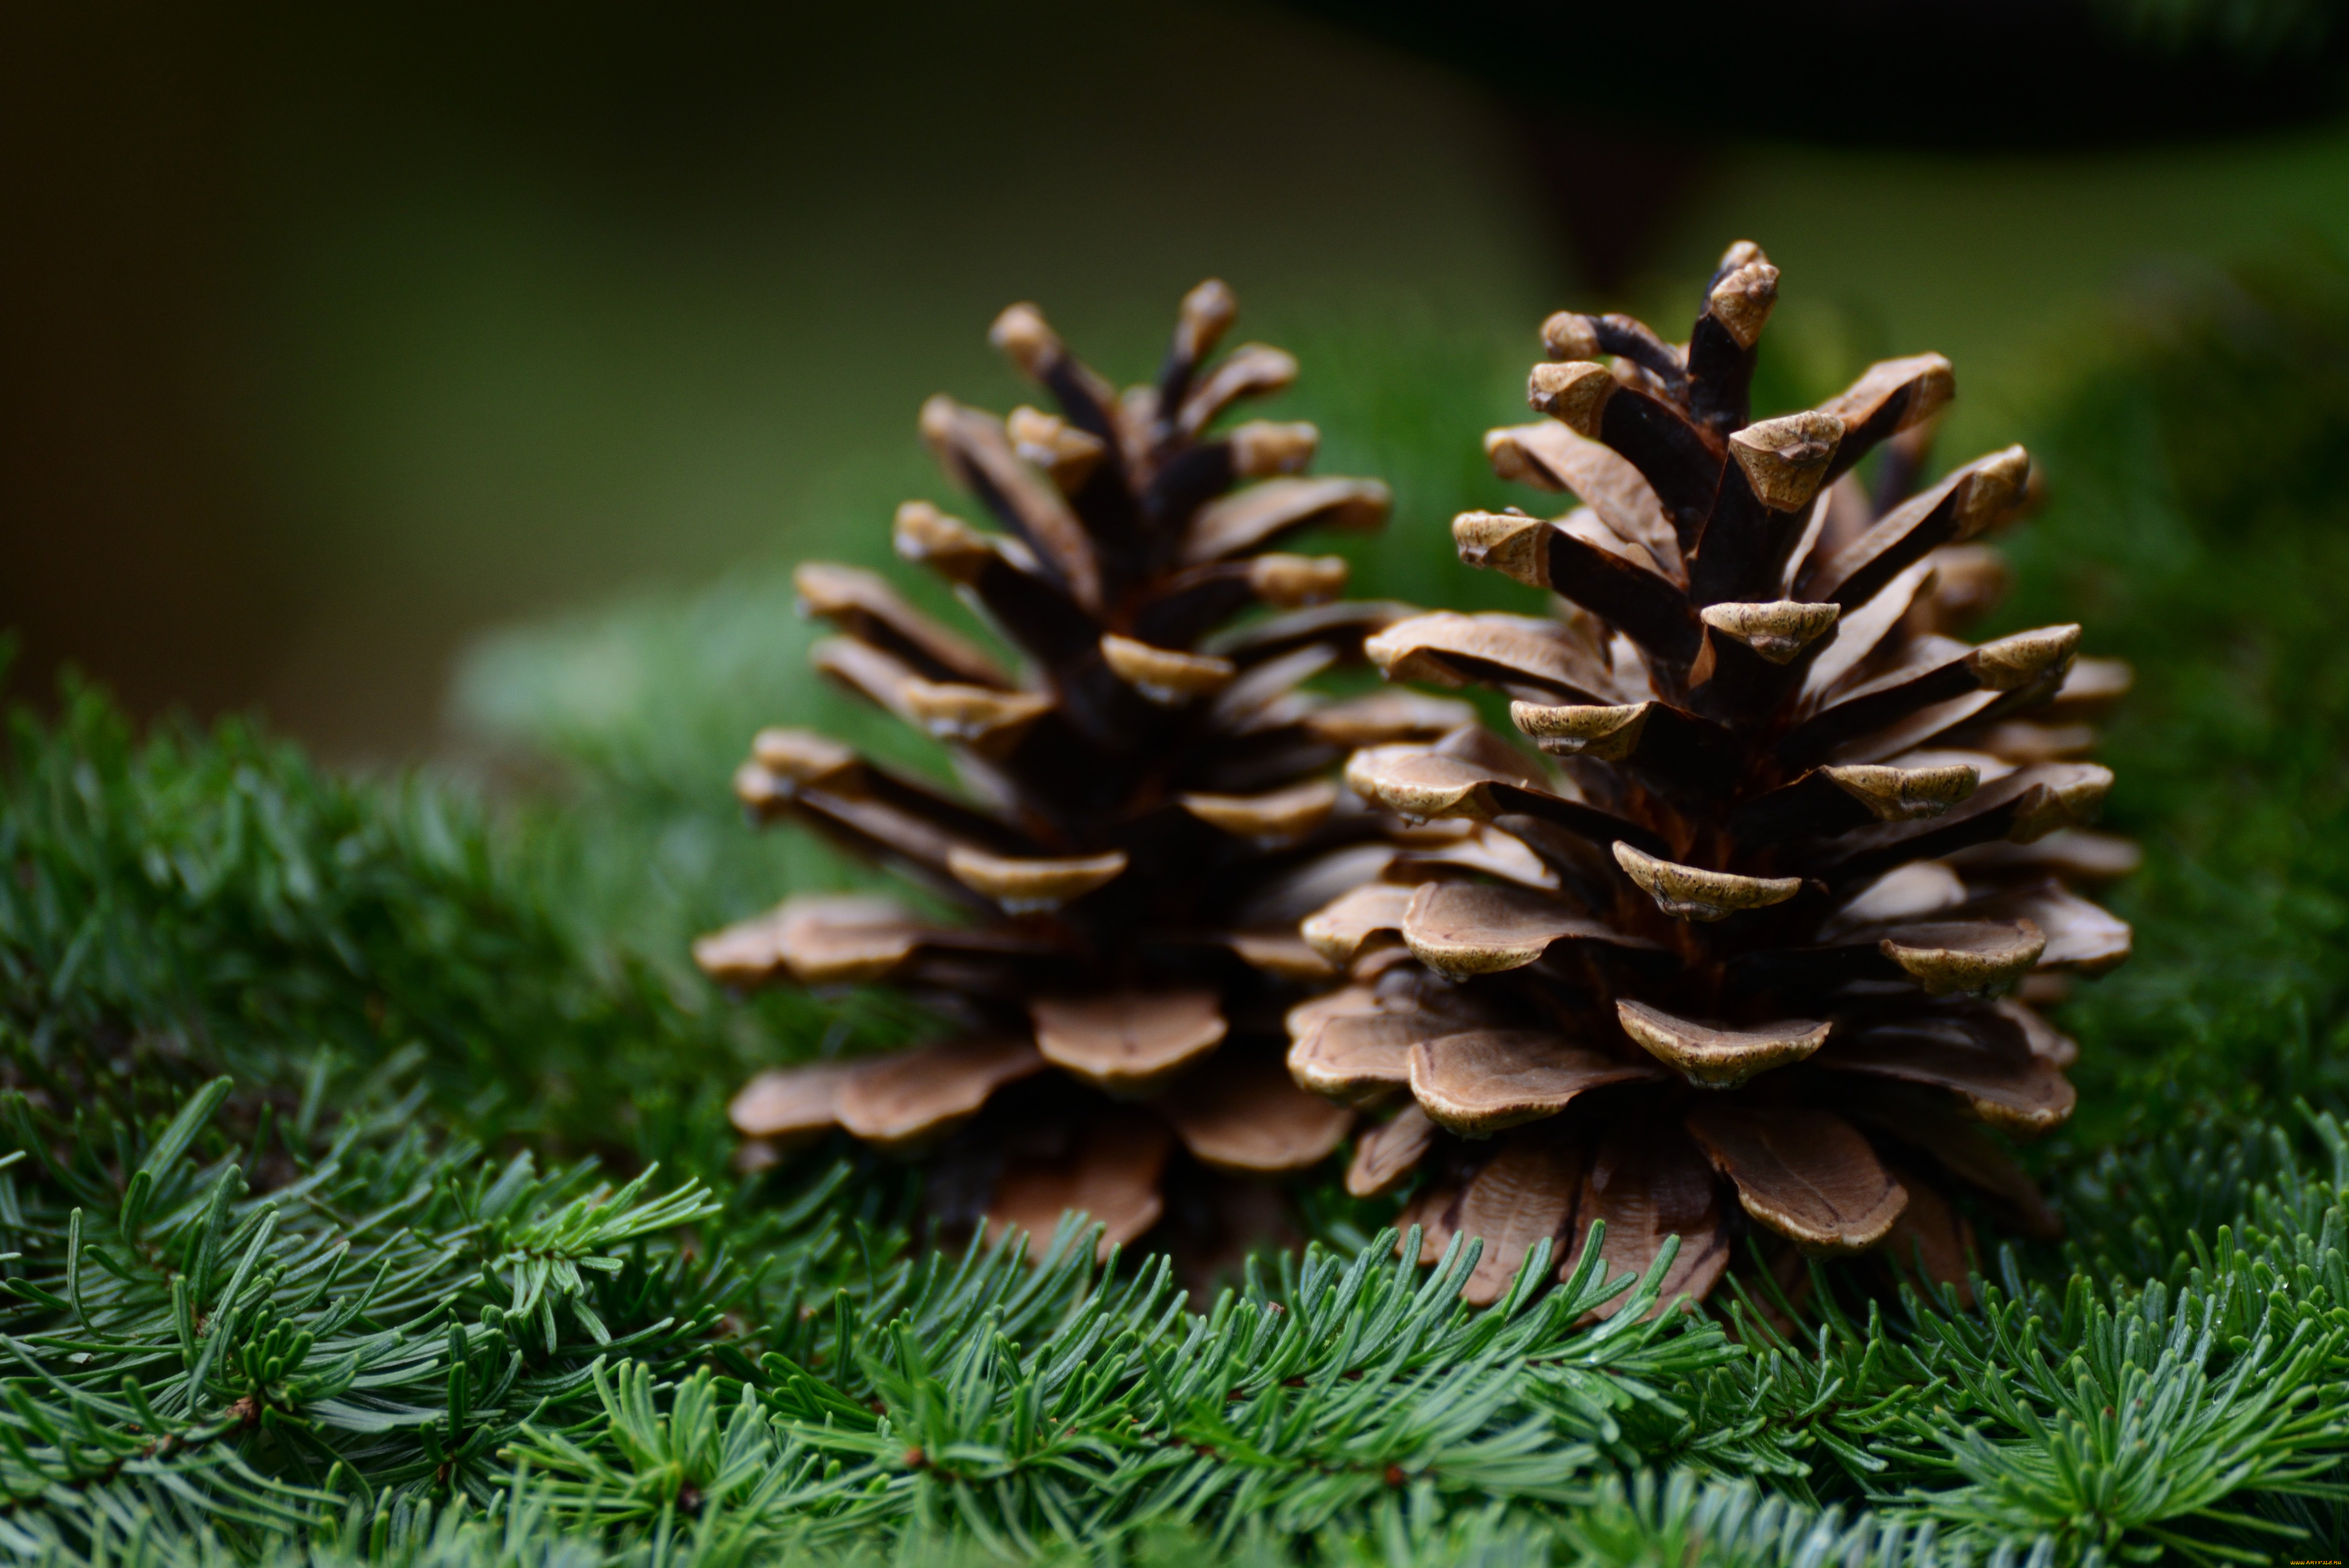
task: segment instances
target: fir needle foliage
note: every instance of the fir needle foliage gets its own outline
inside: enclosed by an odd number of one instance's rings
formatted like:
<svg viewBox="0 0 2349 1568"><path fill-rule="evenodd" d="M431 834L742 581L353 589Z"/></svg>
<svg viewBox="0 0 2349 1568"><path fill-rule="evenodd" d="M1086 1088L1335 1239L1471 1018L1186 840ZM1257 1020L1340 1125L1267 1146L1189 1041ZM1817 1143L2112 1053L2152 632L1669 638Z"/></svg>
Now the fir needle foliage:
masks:
<svg viewBox="0 0 2349 1568"><path fill-rule="evenodd" d="M1656 1286L1583 1274L1545 1293L1541 1255L1492 1310L1460 1305L1468 1243L1432 1274L1401 1265L1378 1211L1325 1198L1315 1247L1261 1258L1219 1295L1186 1297L1154 1261L1097 1261L1090 1233L1067 1225L1027 1264L1007 1246L947 1253L918 1245L904 1181L877 1161L729 1173L721 1099L750 1066L900 1038L910 1020L858 1004L719 1006L647 933L689 929L724 892L680 882L657 920L630 903L659 813L626 796L625 745L570 812L491 818L439 784L338 782L242 726L134 737L95 695L13 727L0 825L0 1553L65 1564L588 1568L589 1564L1411 1563L2013 1565L2261 1563L2337 1554L2349 1525L2349 998L2338 956L2349 923L2349 665L2336 636L2349 519L2349 273L2309 263L2145 313L2036 441L2057 483L2051 512L2023 543L2018 624L2082 605L2142 676L2112 736L2117 825L2148 844L2148 871L2121 894L2139 959L2065 1009L2109 1115L2040 1152L2068 1239L1992 1254L1971 1306L1929 1290L1871 1294L1825 1270L1803 1311L1728 1296L1713 1315L1588 1313L1608 1293Z"/></svg>

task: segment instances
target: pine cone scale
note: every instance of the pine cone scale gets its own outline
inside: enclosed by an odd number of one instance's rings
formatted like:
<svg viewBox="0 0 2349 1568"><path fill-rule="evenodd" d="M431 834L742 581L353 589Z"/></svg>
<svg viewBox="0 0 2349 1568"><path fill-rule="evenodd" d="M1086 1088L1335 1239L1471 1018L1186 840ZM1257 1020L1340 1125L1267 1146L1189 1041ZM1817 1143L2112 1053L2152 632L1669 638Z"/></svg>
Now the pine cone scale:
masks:
<svg viewBox="0 0 2349 1568"><path fill-rule="evenodd" d="M1767 1113L1730 1105L1699 1103L1688 1112L1684 1123L1717 1170L1729 1179L1747 1213L1814 1253L1861 1253L1883 1240L1908 1201L1908 1193L1885 1167L1875 1150L1848 1122L1828 1111L1808 1107L1775 1107Z"/></svg>

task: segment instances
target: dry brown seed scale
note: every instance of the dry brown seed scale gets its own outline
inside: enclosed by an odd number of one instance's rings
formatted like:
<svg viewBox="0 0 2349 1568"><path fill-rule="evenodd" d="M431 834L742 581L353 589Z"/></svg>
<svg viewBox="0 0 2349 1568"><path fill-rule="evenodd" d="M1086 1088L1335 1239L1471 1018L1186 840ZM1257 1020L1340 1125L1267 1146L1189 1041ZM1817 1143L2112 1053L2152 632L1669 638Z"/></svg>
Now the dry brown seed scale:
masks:
<svg viewBox="0 0 2349 1568"><path fill-rule="evenodd" d="M1283 1011L1337 972L1296 934L1299 918L1394 858L1393 820L1339 789L1337 769L1351 748L1443 735L1465 720L1464 705L1395 691L1335 702L1301 688L1408 609L1342 601L1346 563L1275 549L1308 529L1380 527L1390 502L1376 480L1305 478L1318 438L1309 424L1218 421L1237 401L1281 390L1297 372L1290 356L1258 344L1212 357L1236 308L1228 288L1209 281L1188 294L1156 381L1118 392L1070 354L1033 305L1005 310L991 337L1054 404L999 418L939 396L923 408L919 426L940 464L996 523L992 532L915 500L895 517L896 553L939 573L1017 654L1016 669L918 612L874 573L809 563L796 574L804 609L837 630L812 655L819 670L946 747L963 789L884 768L823 735L764 731L735 782L759 820L796 821L964 911L960 921L934 921L884 897L802 897L698 942L702 968L729 984L887 985L914 994L956 1026L941 1041L877 1058L762 1073L733 1101L732 1119L758 1154L832 1130L927 1161L934 1208L944 1221L1050 1233L1065 1206L1090 1211L1114 1242L1132 1242L1163 1220L1194 1243L1266 1205L1247 1181L1313 1166L1339 1147L1351 1113L1295 1088L1281 1068ZM1475 857L1485 836L1465 827L1416 834L1430 853Z"/></svg>
<svg viewBox="0 0 2349 1568"><path fill-rule="evenodd" d="M2040 1134L2069 1116L2074 1045L2033 1011L2074 970L2100 971L2128 955L2129 928L2071 889L2131 870L2135 846L2088 829L2112 777L2091 761L2088 718L2128 686L2126 665L2077 657L2078 626L2044 627L1972 646L1955 635L2000 597L2006 570L1979 541L2018 519L2032 496L2031 462L2019 447L1988 455L1910 494L1952 375L1939 355L1879 363L1822 408L1752 422L1746 395L1778 275L1756 246L1727 252L1684 346L1625 316L1553 315L1528 393L1545 421L1488 433L1487 453L1500 476L1580 500L1560 518L1472 511L1452 525L1460 557L1553 595L1547 615L1424 614L1383 628L1367 647L1389 679L1505 692L1517 737L1470 725L1439 739L1361 748L1345 770L1354 793L1413 820L1469 823L1523 853L1474 871L1392 863L1308 919L1304 934L1350 982L1290 1012L1290 1070L1299 1084L1361 1109L1401 1107L1358 1140L1347 1182L1363 1197L1404 1188L1431 1262L1456 1233L1487 1239L1468 1295L1491 1301L1545 1237L1571 1268L1596 1219L1611 1271L1646 1269L1669 1234L1684 1237L1666 1289L1702 1296L1757 1229L1779 1260L1879 1249L1961 1284L1971 1243L1960 1189L2026 1233L2052 1233L2057 1219L1996 1136Z"/></svg>

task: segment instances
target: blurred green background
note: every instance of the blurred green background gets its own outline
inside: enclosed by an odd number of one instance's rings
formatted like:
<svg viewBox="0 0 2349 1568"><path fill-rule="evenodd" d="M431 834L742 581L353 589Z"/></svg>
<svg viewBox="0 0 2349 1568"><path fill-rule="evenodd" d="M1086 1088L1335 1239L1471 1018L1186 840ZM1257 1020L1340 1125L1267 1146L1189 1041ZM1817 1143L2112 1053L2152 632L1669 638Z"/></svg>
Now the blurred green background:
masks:
<svg viewBox="0 0 2349 1568"><path fill-rule="evenodd" d="M1131 379L1152 364L1174 297L1210 272L1238 290L1247 334L1300 354L1305 375L1284 407L1324 425L1326 470L1382 473L1399 489L1387 539L1366 546L1364 587L1424 600L1491 598L1446 566L1442 526L1453 507L1504 493L1481 475L1477 437L1517 417L1542 314L1567 303L1640 308L1672 325L1727 241L1760 241L1785 274L1773 385L1790 398L1826 389L1867 357L1938 348L1955 359L1962 389L1951 452L2012 439L2067 394L2116 318L2226 263L2349 241L2349 128L2297 102L2284 124L1971 152L1769 139L1786 121L1718 100L1692 114L1661 91L1644 113L1585 90L1594 60L1558 57L1547 96L1481 75L1475 51L1357 27L1344 13L1154 2L1114 6L260 5L6 8L1 129L0 622L19 628L20 693L45 695L69 660L112 685L136 710L256 708L335 761L379 764L481 753L563 716L592 727L597 714L658 701L660 635L740 701L704 717L737 746L742 717L822 700L804 689L776 574L808 552L877 560L890 505L916 493L945 497L914 434L924 395L942 389L998 408L1023 395L983 341L992 314L1017 298L1035 300L1112 374ZM2327 6L2237 7L2284 32L2199 36L2191 5L2115 11L2115 36L2168 70L2268 47ZM2011 140L1918 56L1918 124L1939 99L1939 140ZM1815 104L1858 83L1840 62L1755 89ZM1851 140L1915 139L1857 123Z"/></svg>

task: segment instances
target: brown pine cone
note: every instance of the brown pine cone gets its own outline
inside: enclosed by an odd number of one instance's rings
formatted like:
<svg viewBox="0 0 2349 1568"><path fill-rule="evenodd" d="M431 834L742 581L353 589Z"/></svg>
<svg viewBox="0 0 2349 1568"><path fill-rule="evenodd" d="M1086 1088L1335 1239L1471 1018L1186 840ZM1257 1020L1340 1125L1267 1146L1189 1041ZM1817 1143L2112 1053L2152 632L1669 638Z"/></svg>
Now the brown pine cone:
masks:
<svg viewBox="0 0 2349 1568"><path fill-rule="evenodd" d="M2134 845L2085 830L2111 783L2084 718L2127 689L2127 665L2075 657L2079 626L2049 626L1972 646L1951 635L1999 597L2005 569L1977 540L2016 520L2033 491L2030 461L2020 447L1980 458L1911 497L1935 415L1954 393L1949 363L1932 354L1878 364L1820 409L1749 423L1746 393L1778 273L1754 245L1726 253L1685 347L1624 316L1553 315L1529 397L1549 420L1487 435L1498 473L1585 503L1557 520L1472 511L1453 523L1461 558L1557 595L1548 615L1426 614L1385 628L1368 648L1389 679L1495 686L1547 763L1485 727L1357 751L1346 777L1361 798L1419 821L1470 821L1531 851L1516 870L1428 871L1400 862L1321 909L1303 931L1352 982L1291 1012L1290 1070L1301 1084L1356 1107L1404 1104L1358 1142L1348 1183L1364 1197L1417 1183L1406 1211L1431 1262L1455 1233L1486 1238L1469 1297L1491 1301L1544 1237L1572 1264L1597 1219L1610 1270L1646 1269L1670 1234L1684 1238L1666 1290L1704 1295L1752 1228L1811 1254L1881 1250L1961 1284L1971 1241L1960 1189L2026 1233L2052 1234L2059 1222L1995 1136L2041 1134L2071 1114L2074 1047L2029 1005L2127 956L2129 928L2069 888L2132 869ZM1878 447L1872 494L1855 469Z"/></svg>
<svg viewBox="0 0 2349 1568"><path fill-rule="evenodd" d="M737 1129L768 1149L837 1128L873 1146L927 1159L935 1207L946 1220L1050 1232L1065 1206L1087 1210L1121 1243L1152 1229L1174 1192L1189 1235L1217 1230L1217 1212L1261 1213L1263 1200L1215 1176L1269 1177L1316 1164L1339 1146L1351 1113L1299 1089L1281 1069L1283 1010L1337 973L1295 934L1299 917L1392 859L1388 820L1340 789L1336 769L1351 747L1446 733L1469 717L1462 704L1391 691L1338 703L1299 688L1409 609L1342 601L1346 562L1269 548L1313 527L1378 528L1389 509L1387 488L1371 480L1302 478L1319 439L1311 425L1255 421L1215 428L1232 404L1287 387L1297 369L1287 353L1254 343L1210 359L1235 311L1230 290L1212 280L1189 293L1156 383L1119 393L1071 355L1032 305L1004 311L992 338L1058 405L999 418L938 396L922 408L921 430L943 466L1008 531L990 534L917 500L896 513L896 552L939 573L1017 653L1017 670L916 611L874 573L811 563L796 574L804 609L838 629L812 655L818 669L947 747L963 790L876 765L833 739L800 730L761 733L735 786L760 820L791 820L922 886L964 918L939 922L883 897L801 897L696 944L701 967L727 983L883 984L908 991L957 1026L952 1037L889 1057L762 1073L732 1103Z"/></svg>

